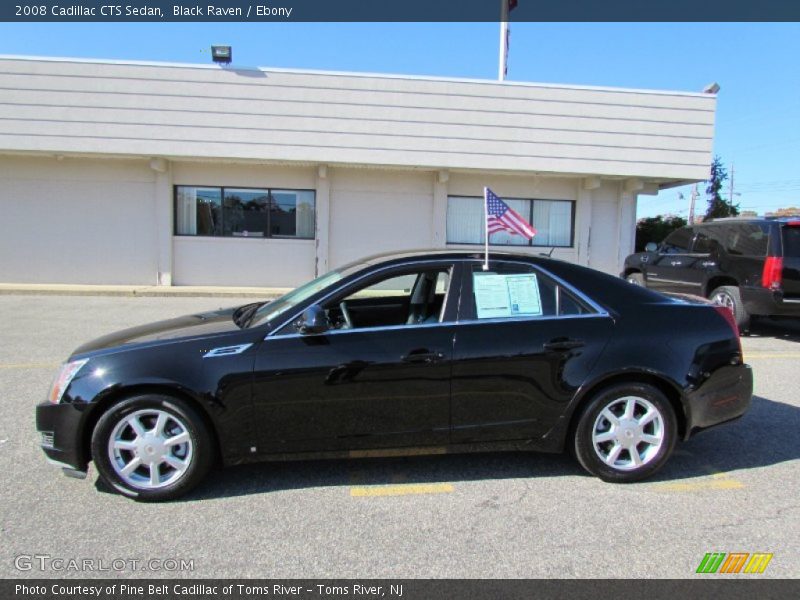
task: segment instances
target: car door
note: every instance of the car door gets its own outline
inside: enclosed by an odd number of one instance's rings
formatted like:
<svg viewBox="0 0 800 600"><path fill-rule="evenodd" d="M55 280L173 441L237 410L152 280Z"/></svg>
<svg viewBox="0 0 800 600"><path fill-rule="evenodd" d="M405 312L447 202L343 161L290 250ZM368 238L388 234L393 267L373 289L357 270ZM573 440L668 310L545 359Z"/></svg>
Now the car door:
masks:
<svg viewBox="0 0 800 600"><path fill-rule="evenodd" d="M690 256L691 260L684 276L688 283L687 292L701 296L705 295L706 284L711 277L720 270L721 252L725 233L724 226L718 225L698 226Z"/></svg>
<svg viewBox="0 0 800 600"><path fill-rule="evenodd" d="M426 261L421 265L407 265L380 271L333 293L320 303L328 316L331 328L322 334L300 335L291 322L265 339L256 357L253 394L260 453L349 450L354 449L440 445L448 443L450 420L450 388L455 314L458 298L458 285L452 285L459 276L453 262ZM435 286L420 295L416 283L435 274ZM423 317L416 303L417 296L426 298L433 308ZM398 314L397 305L406 306L409 314ZM348 313L353 326L348 329L344 312ZM341 307L352 302L353 311Z"/></svg>
<svg viewBox="0 0 800 600"><path fill-rule="evenodd" d="M462 296L453 361L452 402L452 442L458 443L541 438L553 427L599 357L611 334L613 323L606 311L528 262L492 261L485 273L480 263L470 264L462 279Z"/></svg>
<svg viewBox="0 0 800 600"><path fill-rule="evenodd" d="M689 273L694 262L691 252L694 230L690 227L682 227L672 232L659 246L657 256L644 266L644 275L647 287L661 292L680 292L687 293L691 292L692 286Z"/></svg>

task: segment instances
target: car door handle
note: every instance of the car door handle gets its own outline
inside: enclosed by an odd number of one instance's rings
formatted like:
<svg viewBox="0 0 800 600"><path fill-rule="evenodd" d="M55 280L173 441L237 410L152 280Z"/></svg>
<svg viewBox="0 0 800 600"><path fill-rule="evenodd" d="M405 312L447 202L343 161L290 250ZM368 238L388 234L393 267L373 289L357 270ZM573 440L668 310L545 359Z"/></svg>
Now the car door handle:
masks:
<svg viewBox="0 0 800 600"><path fill-rule="evenodd" d="M557 338L543 344L543 349L550 351L567 351L585 346L585 342L582 340L573 339Z"/></svg>
<svg viewBox="0 0 800 600"><path fill-rule="evenodd" d="M418 351L413 351L401 358L403 363L432 363L437 362L445 358L444 354L440 352Z"/></svg>

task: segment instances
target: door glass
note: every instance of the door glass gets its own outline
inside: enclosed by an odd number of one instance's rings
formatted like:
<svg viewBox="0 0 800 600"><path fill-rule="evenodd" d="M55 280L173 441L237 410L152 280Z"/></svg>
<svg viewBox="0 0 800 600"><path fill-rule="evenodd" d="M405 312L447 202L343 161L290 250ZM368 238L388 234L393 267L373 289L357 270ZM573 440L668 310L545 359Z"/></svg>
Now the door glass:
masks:
<svg viewBox="0 0 800 600"><path fill-rule="evenodd" d="M684 227L674 231L666 238L662 244L660 251L665 254L681 254L688 253L692 241L693 233L691 228Z"/></svg>
<svg viewBox="0 0 800 600"><path fill-rule="evenodd" d="M336 329L366 329L380 327L436 323L440 321L450 283L450 275L448 270L441 268L427 269L391 275L377 281L373 280L363 287L342 298L334 299L323 307L326 311L332 327Z"/></svg>
<svg viewBox="0 0 800 600"><path fill-rule="evenodd" d="M593 312L587 305L552 279L534 269L531 265L516 263L498 263L485 272L477 264L473 270L473 291L472 295L473 313L477 319L553 317L586 314Z"/></svg>

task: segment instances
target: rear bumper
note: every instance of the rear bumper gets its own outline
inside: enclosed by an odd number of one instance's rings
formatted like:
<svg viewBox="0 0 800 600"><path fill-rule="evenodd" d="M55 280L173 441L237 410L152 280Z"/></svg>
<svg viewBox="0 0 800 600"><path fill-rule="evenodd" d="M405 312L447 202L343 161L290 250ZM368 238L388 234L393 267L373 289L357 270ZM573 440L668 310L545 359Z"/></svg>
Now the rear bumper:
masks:
<svg viewBox="0 0 800 600"><path fill-rule="evenodd" d="M746 412L751 403L753 388L753 379L751 367L745 364L723 366L708 377L699 387L685 395L687 414L687 425L685 435L685 439L701 430L738 418Z"/></svg>
<svg viewBox="0 0 800 600"><path fill-rule="evenodd" d="M764 288L750 287L744 286L740 288L743 303L745 308L750 314L770 316L793 316L800 317L800 298L794 298L788 299L784 297L782 292L769 290Z"/></svg>
<svg viewBox="0 0 800 600"><path fill-rule="evenodd" d="M76 408L74 404L54 404L46 402L36 406L36 425L41 437L41 447L50 462L78 471L85 471L88 465L88 461L80 442L81 438L80 433L85 412Z"/></svg>

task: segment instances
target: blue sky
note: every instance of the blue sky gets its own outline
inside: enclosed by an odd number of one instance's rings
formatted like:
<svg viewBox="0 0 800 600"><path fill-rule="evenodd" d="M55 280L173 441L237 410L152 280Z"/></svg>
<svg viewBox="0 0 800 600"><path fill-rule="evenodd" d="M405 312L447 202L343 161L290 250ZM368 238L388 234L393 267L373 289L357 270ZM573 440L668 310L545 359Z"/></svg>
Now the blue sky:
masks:
<svg viewBox="0 0 800 600"><path fill-rule="evenodd" d="M720 85L714 152L735 169L735 200L744 209L763 211L800 204L800 24L668 24L664 23L584 24L512 23L509 80L696 91L716 80ZM497 71L498 24L494 23L306 23L268 24L257 23L53 24L1 23L0 28L0 54L82 57L208 63L210 43L231 43L236 65L377 72L494 79ZM686 217L689 189L673 189L639 201L639 217L670 213ZM705 211L705 194L702 188L699 211ZM681 191L687 200L678 200Z"/></svg>

